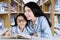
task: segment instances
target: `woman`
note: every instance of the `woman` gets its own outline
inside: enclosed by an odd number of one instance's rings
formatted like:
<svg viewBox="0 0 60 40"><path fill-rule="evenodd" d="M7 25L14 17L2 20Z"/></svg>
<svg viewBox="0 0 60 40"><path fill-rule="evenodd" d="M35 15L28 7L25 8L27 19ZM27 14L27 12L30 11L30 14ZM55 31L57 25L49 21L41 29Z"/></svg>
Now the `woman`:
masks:
<svg viewBox="0 0 60 40"><path fill-rule="evenodd" d="M28 28L27 28L29 33L31 34L29 35L41 37L45 37L49 38L52 37L51 31L50 26L51 28L51 25L49 21L45 15L37 4L33 2L28 2L30 3L25 4L24 9L25 16L27 17L27 20L29 20L28 24Z"/></svg>
<svg viewBox="0 0 60 40"><path fill-rule="evenodd" d="M15 25L9 29L11 30L5 33L7 34L4 35L8 36L15 35L15 34L24 33L28 34L27 30L26 32L27 23L27 19L23 13L21 15L21 13L18 15L17 16L15 19Z"/></svg>

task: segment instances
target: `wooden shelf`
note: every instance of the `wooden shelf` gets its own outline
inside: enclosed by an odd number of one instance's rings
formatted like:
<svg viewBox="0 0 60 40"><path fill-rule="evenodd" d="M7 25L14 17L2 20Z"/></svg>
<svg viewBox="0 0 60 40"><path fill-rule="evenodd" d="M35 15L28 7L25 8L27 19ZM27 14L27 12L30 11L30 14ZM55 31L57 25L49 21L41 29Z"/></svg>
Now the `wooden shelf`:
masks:
<svg viewBox="0 0 60 40"><path fill-rule="evenodd" d="M53 12L57 15L60 15L60 12Z"/></svg>
<svg viewBox="0 0 60 40"><path fill-rule="evenodd" d="M51 0L46 0L42 3L45 4L50 4L51 2Z"/></svg>
<svg viewBox="0 0 60 40"><path fill-rule="evenodd" d="M44 5L42 4L38 5L40 6Z"/></svg>
<svg viewBox="0 0 60 40"><path fill-rule="evenodd" d="M19 13L17 12L10 12L13 13Z"/></svg>
<svg viewBox="0 0 60 40"><path fill-rule="evenodd" d="M14 0L13 1L18 4L18 1Z"/></svg>
<svg viewBox="0 0 60 40"><path fill-rule="evenodd" d="M53 14L60 15L60 12L54 12L55 13ZM43 12L46 14L51 14L52 12Z"/></svg>
<svg viewBox="0 0 60 40"><path fill-rule="evenodd" d="M0 12L0 14L8 14L10 12Z"/></svg>
<svg viewBox="0 0 60 40"><path fill-rule="evenodd" d="M17 12L20 13L24 13L22 12Z"/></svg>
<svg viewBox="0 0 60 40"><path fill-rule="evenodd" d="M51 12L43 12L46 14L51 14Z"/></svg>

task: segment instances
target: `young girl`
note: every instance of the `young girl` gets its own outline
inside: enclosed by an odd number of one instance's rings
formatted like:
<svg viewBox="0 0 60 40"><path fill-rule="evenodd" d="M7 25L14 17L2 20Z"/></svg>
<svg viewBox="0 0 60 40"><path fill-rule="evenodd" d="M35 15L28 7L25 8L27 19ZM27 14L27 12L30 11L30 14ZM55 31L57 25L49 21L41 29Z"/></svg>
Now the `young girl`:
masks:
<svg viewBox="0 0 60 40"><path fill-rule="evenodd" d="M28 23L28 32L31 33L29 34L33 36L44 37L51 38L52 37L51 28L50 30L51 25L49 21L45 15L40 8L35 2L30 2L26 4L25 4L24 8L25 16L26 16L28 20L30 20Z"/></svg>
<svg viewBox="0 0 60 40"><path fill-rule="evenodd" d="M15 25L9 29L11 30L5 33L7 34L4 35L8 36L15 35L15 34L24 33L28 34L27 30L26 32L27 23L27 19L23 13L18 15L17 16L15 19Z"/></svg>

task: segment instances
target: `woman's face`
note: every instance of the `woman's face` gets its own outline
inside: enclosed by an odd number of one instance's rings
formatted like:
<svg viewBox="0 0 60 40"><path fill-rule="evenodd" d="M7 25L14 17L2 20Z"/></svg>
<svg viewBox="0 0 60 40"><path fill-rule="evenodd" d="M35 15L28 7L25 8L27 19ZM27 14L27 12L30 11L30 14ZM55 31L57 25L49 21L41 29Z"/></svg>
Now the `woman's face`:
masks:
<svg viewBox="0 0 60 40"><path fill-rule="evenodd" d="M26 6L25 9L25 15L27 18L27 20L32 20L33 18L34 17L35 17L32 11L29 7Z"/></svg>
<svg viewBox="0 0 60 40"><path fill-rule="evenodd" d="M17 19L17 24L20 28L24 28L27 22L26 21L23 17L24 16L19 16Z"/></svg>

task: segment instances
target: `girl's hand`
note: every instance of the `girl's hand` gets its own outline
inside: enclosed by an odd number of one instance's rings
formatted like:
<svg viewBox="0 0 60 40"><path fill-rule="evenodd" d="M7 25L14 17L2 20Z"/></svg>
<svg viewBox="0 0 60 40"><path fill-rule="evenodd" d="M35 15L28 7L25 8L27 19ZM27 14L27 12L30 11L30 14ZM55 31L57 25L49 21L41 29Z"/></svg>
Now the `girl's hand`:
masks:
<svg viewBox="0 0 60 40"><path fill-rule="evenodd" d="M12 35L11 31L8 30L5 34L5 36L12 36Z"/></svg>

